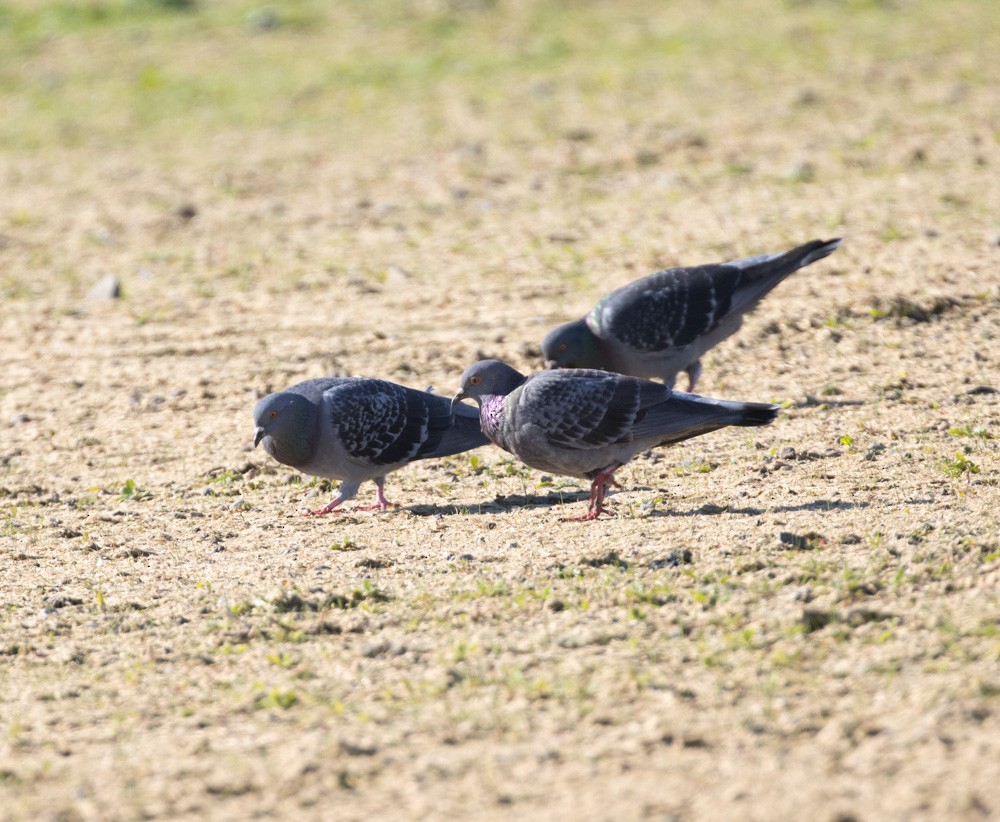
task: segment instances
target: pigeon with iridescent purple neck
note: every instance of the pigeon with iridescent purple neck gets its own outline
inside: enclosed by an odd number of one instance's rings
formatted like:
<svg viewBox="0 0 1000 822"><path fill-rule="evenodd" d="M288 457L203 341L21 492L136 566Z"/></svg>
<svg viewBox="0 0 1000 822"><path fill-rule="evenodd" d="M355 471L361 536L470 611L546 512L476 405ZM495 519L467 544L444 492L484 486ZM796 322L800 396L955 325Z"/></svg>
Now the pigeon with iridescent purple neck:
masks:
<svg viewBox="0 0 1000 822"><path fill-rule="evenodd" d="M340 504L354 497L365 480L375 481L377 498L370 509L386 510L390 505L384 494L385 475L413 461L455 454L489 443L481 431L477 415L472 408L452 408L447 398L377 379L363 378L327 378L308 380L261 399L254 408L255 446L259 444L276 460L309 475L342 480L337 495L321 508L307 513L320 516L333 512Z"/></svg>
<svg viewBox="0 0 1000 822"><path fill-rule="evenodd" d="M497 445L536 469L591 480L589 510L580 520L594 520L604 511L603 502L608 486L614 484L614 473L639 453L658 446L672 444L728 426L756 426L769 424L777 415L778 406L758 403L722 401L676 391L660 383L605 371L556 369L525 376L498 360L483 360L467 368L462 377L460 389L451 402L457 407L460 400L470 398L479 403L481 429Z"/></svg>
<svg viewBox="0 0 1000 822"><path fill-rule="evenodd" d="M827 241L815 240L783 253L758 255L731 262L664 270L615 290L600 300L586 317L555 328L542 340L542 351L548 368L587 368L602 369L640 377L661 379L670 387L681 370L688 374L688 391L693 390L701 372L701 355L740 329L744 315L751 311L771 289L797 270L831 254L842 242L840 238Z"/></svg>

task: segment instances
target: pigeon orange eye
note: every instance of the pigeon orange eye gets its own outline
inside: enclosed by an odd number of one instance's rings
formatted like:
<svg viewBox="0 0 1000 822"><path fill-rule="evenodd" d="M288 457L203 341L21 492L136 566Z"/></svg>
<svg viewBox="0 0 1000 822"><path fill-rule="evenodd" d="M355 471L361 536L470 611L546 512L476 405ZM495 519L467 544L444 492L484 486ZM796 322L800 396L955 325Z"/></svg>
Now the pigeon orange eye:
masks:
<svg viewBox="0 0 1000 822"><path fill-rule="evenodd" d="M561 352L565 352L567 349L567 344L563 343L559 345L559 349L557 349Z"/></svg>
<svg viewBox="0 0 1000 822"><path fill-rule="evenodd" d="M476 385L480 384L481 380L482 379L478 376L472 376L469 381L471 385Z"/></svg>
<svg viewBox="0 0 1000 822"><path fill-rule="evenodd" d="M277 417L279 412L275 411L271 411L269 415L270 418L273 419Z"/></svg>

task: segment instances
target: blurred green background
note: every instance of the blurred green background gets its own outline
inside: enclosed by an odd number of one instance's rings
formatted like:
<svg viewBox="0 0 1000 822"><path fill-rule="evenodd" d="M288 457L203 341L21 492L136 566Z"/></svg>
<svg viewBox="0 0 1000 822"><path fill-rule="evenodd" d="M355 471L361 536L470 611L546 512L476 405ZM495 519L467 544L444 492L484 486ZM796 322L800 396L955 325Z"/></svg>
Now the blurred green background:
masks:
<svg viewBox="0 0 1000 822"><path fill-rule="evenodd" d="M348 145L361 138L402 142L412 147L468 136L510 141L543 139L610 118L636 124L650 120L716 126L719 117L750 106L767 113L780 128L804 114L818 92L849 99L894 83L901 100L932 110L953 95L994 83L1000 47L1000 9L994 0L962 0L946 3L915 0L668 0L664 2L432 0L384 2L302 0L265 5L237 0L93 0L78 2L7 0L0 4L0 142L7 149L151 143L163 148L235 130L320 133L333 144ZM921 85L948 82L943 94L924 95Z"/></svg>

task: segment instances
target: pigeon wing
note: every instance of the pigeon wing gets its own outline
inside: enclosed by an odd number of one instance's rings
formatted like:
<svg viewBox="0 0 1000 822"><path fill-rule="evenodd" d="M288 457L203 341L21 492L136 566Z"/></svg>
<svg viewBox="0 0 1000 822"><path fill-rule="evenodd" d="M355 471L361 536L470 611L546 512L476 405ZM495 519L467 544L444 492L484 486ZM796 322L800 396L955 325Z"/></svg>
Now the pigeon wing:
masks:
<svg viewBox="0 0 1000 822"><path fill-rule="evenodd" d="M572 449L591 449L632 440L633 425L645 414L648 407L670 395L669 389L656 383L599 371L576 370L544 372L535 375L526 382L517 401L520 423L528 422L538 427L552 446Z"/></svg>
<svg viewBox="0 0 1000 822"><path fill-rule="evenodd" d="M663 270L612 292L597 304L586 321L593 332L601 337L617 339L620 343L638 352L658 352L686 347L728 321L734 331L739 324L741 315L752 308L775 286L798 269L829 255L842 243L840 238L827 241L815 240L783 253L757 255L732 262Z"/></svg>
<svg viewBox="0 0 1000 822"><path fill-rule="evenodd" d="M687 346L712 329L729 313L733 294L742 278L741 269L727 264L712 264L690 268L677 268L661 271L614 291L598 303L588 317L588 323L597 336L614 338L630 348L640 352L654 352Z"/></svg>
<svg viewBox="0 0 1000 822"><path fill-rule="evenodd" d="M348 455L354 459L376 465L394 465L414 459L428 437L432 418L431 409L419 398L421 393L386 381L371 379L360 379L334 386L323 393L326 410L335 431Z"/></svg>

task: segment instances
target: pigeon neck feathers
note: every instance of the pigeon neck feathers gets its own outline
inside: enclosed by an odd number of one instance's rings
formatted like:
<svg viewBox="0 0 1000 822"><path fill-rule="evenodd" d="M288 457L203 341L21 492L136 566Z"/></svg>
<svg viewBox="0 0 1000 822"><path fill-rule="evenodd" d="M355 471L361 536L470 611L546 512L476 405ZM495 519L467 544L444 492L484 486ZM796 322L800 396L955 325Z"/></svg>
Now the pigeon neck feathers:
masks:
<svg viewBox="0 0 1000 822"><path fill-rule="evenodd" d="M482 432L495 443L505 448L505 417L508 407L507 398L521 387L529 379L506 363L493 359L480 361L467 368L462 377L461 388L453 402L466 398L473 399L479 406L479 419Z"/></svg>
<svg viewBox="0 0 1000 822"><path fill-rule="evenodd" d="M494 443L503 447L503 421L506 405L507 395L489 395L482 398L480 413L480 424L483 432Z"/></svg>

